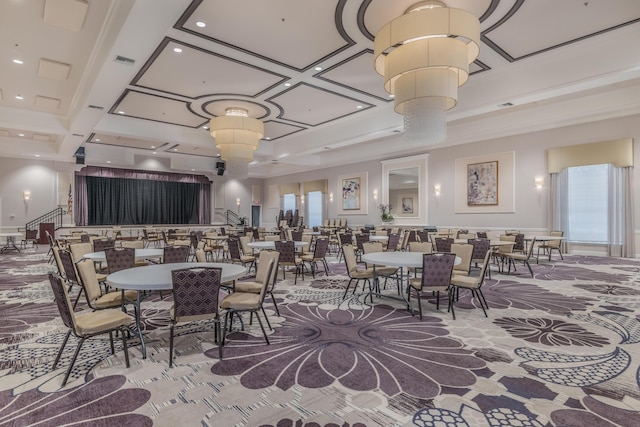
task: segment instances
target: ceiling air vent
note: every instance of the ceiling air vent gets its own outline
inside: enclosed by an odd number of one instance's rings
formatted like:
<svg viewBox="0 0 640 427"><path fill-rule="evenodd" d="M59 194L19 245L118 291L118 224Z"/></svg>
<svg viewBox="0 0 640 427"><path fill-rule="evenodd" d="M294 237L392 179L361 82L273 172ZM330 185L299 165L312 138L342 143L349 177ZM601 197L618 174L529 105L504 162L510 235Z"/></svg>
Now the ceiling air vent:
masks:
<svg viewBox="0 0 640 427"><path fill-rule="evenodd" d="M73 133L72 136L79 137L84 137L84 135L75 133Z"/></svg>
<svg viewBox="0 0 640 427"><path fill-rule="evenodd" d="M122 56L118 55L117 57L116 55L115 62L117 62L126 65L133 66L135 62L135 60Z"/></svg>
<svg viewBox="0 0 640 427"><path fill-rule="evenodd" d="M88 108L91 109L103 110L105 108L100 106L94 105L88 105Z"/></svg>
<svg viewBox="0 0 640 427"><path fill-rule="evenodd" d="M513 106L514 104L510 102L505 102L507 103L499 104L498 107L503 108L507 108Z"/></svg>

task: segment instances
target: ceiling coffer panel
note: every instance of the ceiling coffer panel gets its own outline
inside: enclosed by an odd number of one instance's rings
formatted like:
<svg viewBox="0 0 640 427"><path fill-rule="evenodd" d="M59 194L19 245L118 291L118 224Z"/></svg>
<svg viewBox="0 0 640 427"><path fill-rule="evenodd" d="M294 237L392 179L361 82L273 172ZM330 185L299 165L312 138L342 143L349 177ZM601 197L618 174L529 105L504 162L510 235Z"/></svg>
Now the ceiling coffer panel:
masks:
<svg viewBox="0 0 640 427"><path fill-rule="evenodd" d="M346 0L301 1L281 0L258 1L252 0L210 0L201 2L181 24L180 28L234 48L297 70L306 69L354 44L343 29L340 17ZM206 22L206 27L202 28L195 24L199 21Z"/></svg>
<svg viewBox="0 0 640 427"><path fill-rule="evenodd" d="M195 114L190 111L188 102L176 100L155 95L129 90L120 99L110 111L110 113L130 117L195 128L200 126L203 121L203 117Z"/></svg>

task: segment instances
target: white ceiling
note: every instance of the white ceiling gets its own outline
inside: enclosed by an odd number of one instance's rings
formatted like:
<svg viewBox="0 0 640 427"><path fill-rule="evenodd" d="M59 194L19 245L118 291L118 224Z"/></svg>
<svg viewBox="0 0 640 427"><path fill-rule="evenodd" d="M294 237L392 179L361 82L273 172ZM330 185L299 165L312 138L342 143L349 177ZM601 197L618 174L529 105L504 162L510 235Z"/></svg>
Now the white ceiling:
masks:
<svg viewBox="0 0 640 427"><path fill-rule="evenodd" d="M87 164L131 168L152 157L174 170L212 173L217 152L205 125L228 106L243 107L265 123L265 136L250 168L250 177L274 176L367 160L392 158L426 151L425 147L407 145L401 140L402 117L393 111L393 102L383 90L383 79L373 69L373 36L383 24L402 14L416 0L2 0L0 8L0 157L32 157L71 162L78 147L85 146ZM448 6L466 9L480 18L482 35L481 51L468 82L460 89L458 105L447 113L449 131L446 144L462 144L526 132L640 113L640 1L634 0L445 0ZM118 63L117 57L133 60L133 64ZM196 21L206 22L206 28L197 27ZM21 65L11 61L19 56Z"/></svg>

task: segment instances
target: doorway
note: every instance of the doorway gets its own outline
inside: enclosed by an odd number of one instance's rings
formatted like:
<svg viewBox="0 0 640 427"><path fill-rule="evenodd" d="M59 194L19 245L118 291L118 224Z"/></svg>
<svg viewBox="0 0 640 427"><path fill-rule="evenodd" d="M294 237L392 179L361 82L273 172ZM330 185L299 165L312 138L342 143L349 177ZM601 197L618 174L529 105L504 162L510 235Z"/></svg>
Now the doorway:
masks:
<svg viewBox="0 0 640 427"><path fill-rule="evenodd" d="M251 208L251 223L253 227L258 227L260 226L261 206L259 205L252 205Z"/></svg>

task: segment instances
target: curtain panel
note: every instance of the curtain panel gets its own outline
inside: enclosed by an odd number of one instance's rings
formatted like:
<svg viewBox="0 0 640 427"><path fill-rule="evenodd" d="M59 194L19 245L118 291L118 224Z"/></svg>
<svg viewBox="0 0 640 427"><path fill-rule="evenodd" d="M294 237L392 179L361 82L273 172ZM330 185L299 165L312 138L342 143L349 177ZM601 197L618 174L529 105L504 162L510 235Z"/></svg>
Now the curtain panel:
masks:
<svg viewBox="0 0 640 427"><path fill-rule="evenodd" d="M100 225L174 224L207 224L211 222L211 184L207 177L202 175L182 174L164 172L142 171L87 166L75 173L75 199L74 208L75 222L77 226Z"/></svg>

